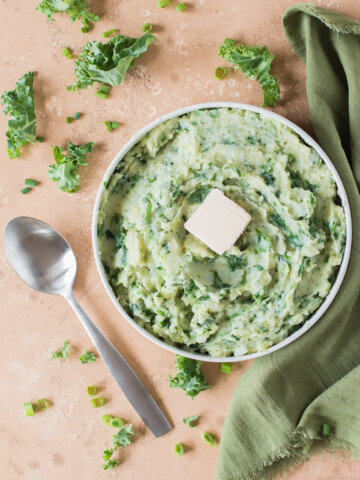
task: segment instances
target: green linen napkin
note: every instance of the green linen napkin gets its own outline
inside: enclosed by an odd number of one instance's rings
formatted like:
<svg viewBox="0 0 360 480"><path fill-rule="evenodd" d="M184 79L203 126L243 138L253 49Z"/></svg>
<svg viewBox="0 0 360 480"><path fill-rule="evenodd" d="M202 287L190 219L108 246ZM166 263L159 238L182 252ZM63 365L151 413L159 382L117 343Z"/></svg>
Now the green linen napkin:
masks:
<svg viewBox="0 0 360 480"><path fill-rule="evenodd" d="M235 391L229 407L220 444L220 450L216 480L248 480L268 478L283 468L303 461L319 448L330 450L345 448L358 455L360 448L360 199L357 187L360 183L360 24L336 13L307 4L296 4L284 13L283 23L286 34L297 55L306 63L307 73L306 84L311 116L318 141L333 162L345 185L351 208L353 231L352 251L348 269L342 286L331 306L322 318L305 334L289 346L255 361L242 377ZM320 434L324 423L331 425L331 437L325 437Z"/></svg>

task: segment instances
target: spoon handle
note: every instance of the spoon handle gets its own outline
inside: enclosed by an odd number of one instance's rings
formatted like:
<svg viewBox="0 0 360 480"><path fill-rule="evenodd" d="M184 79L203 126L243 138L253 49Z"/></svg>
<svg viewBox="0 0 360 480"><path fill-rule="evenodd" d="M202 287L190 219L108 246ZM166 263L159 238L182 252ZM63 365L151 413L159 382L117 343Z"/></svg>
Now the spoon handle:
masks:
<svg viewBox="0 0 360 480"><path fill-rule="evenodd" d="M65 297L73 309L80 320L105 364L121 389L140 417L155 436L159 437L168 432L172 428L157 404L138 377L125 360L110 342L90 319L74 297L73 292L70 294Z"/></svg>

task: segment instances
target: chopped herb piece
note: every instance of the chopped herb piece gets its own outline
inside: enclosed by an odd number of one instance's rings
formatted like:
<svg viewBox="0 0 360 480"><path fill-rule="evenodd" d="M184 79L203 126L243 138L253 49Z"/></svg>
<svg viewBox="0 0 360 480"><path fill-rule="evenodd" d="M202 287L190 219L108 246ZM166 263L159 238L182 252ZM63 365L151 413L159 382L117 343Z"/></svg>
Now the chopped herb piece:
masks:
<svg viewBox="0 0 360 480"><path fill-rule="evenodd" d="M71 123L73 122L73 117L66 117L66 123L70 124Z"/></svg>
<svg viewBox="0 0 360 480"><path fill-rule="evenodd" d="M179 457L183 455L184 453L184 447L181 443L177 443L179 444L176 444L174 450L175 450L175 454Z"/></svg>
<svg viewBox="0 0 360 480"><path fill-rule="evenodd" d="M83 24L90 22L97 22L99 19L98 15L95 14L88 11L89 4L84 0L43 0L36 8L39 12L44 13L47 17L48 21L54 21L53 14L66 12L65 13L70 15L70 21L73 22L76 20L81 20Z"/></svg>
<svg viewBox="0 0 360 480"><path fill-rule="evenodd" d="M87 350L85 350L83 354L84 355L79 356L80 361L82 364L89 363L93 363L96 361L96 357L94 353L90 352Z"/></svg>
<svg viewBox="0 0 360 480"><path fill-rule="evenodd" d="M97 392L97 388L96 385L91 385L93 386L88 386L87 389L87 394L91 397L95 396Z"/></svg>
<svg viewBox="0 0 360 480"><path fill-rule="evenodd" d="M73 119L76 120L80 118L82 114L80 112L76 112L74 115Z"/></svg>
<svg viewBox="0 0 360 480"><path fill-rule="evenodd" d="M142 31L145 32L151 32L153 27L151 23L147 23L142 26Z"/></svg>
<svg viewBox="0 0 360 480"><path fill-rule="evenodd" d="M33 416L34 414L34 408L32 403L25 403L23 404L24 408L24 413L25 417L29 416Z"/></svg>
<svg viewBox="0 0 360 480"><path fill-rule="evenodd" d="M51 404L49 400L45 399L39 399L37 400L37 404L39 408L39 409L44 410L50 407Z"/></svg>
<svg viewBox="0 0 360 480"><path fill-rule="evenodd" d="M160 321L160 326L163 328L168 328L170 325L170 319L168 318L163 319L165 320Z"/></svg>
<svg viewBox="0 0 360 480"><path fill-rule="evenodd" d="M206 432L202 432L201 435L202 439L211 447L215 447L217 443L216 440L210 433Z"/></svg>
<svg viewBox="0 0 360 480"><path fill-rule="evenodd" d="M58 186L62 191L71 193L77 191L79 187L79 182L80 176L77 172L79 166L87 166L86 159L87 155L93 151L94 146L94 142L89 142L83 145L75 145L68 141L68 150L69 154L67 155L63 154L64 148L56 146L51 146L56 163L49 166L48 174L51 181L58 182Z"/></svg>
<svg viewBox="0 0 360 480"><path fill-rule="evenodd" d="M269 52L266 46L261 48L255 45L250 46L243 44L235 45L234 40L226 38L223 45L219 49L219 55L234 65L235 70L240 70L244 73L246 78L259 81L264 95L262 105L263 106L271 107L276 105L280 97L280 89L279 84L275 77L269 74L271 64L275 56Z"/></svg>
<svg viewBox="0 0 360 480"><path fill-rule="evenodd" d="M114 34L116 31L116 29L111 29L107 31L102 34L105 38L110 36Z"/></svg>
<svg viewBox="0 0 360 480"><path fill-rule="evenodd" d="M4 105L3 110L5 115L9 115L8 128L6 133L7 141L7 152L10 159L21 156L19 148L31 142L34 144L36 140L36 117L34 109L33 88L33 83L35 72L27 72L19 79L15 86L14 90L10 91L5 91L1 96L1 105Z"/></svg>
<svg viewBox="0 0 360 480"><path fill-rule="evenodd" d="M114 459L111 459L107 461L101 467L105 470L113 470L120 462Z"/></svg>
<svg viewBox="0 0 360 480"><path fill-rule="evenodd" d="M26 194L30 192L31 190L32 189L28 187L24 187L24 188L20 190L22 194Z"/></svg>
<svg viewBox="0 0 360 480"><path fill-rule="evenodd" d="M65 58L72 59L72 55L67 47L65 47L62 49L62 53L67 57Z"/></svg>
<svg viewBox="0 0 360 480"><path fill-rule="evenodd" d="M188 201L193 204L197 203L201 203L203 202L210 191L210 188L205 186L201 186L193 192L192 192L188 198Z"/></svg>
<svg viewBox="0 0 360 480"><path fill-rule="evenodd" d="M87 20L83 19L82 21L83 27L82 26L81 31L82 33L86 33L90 30L91 26L89 22Z"/></svg>
<svg viewBox="0 0 360 480"><path fill-rule="evenodd" d="M108 40L105 44L98 41L93 41L85 43L81 53L75 62L74 71L76 78L75 85L66 87L68 91L75 91L81 89L85 89L97 82L106 87L121 85L128 70L132 68L135 60L141 56L155 39L151 33L147 32L139 38L134 38L121 35L116 35ZM107 98L103 95L109 93L99 89L96 94L99 98Z"/></svg>
<svg viewBox="0 0 360 480"><path fill-rule="evenodd" d="M194 422L195 422L199 419L199 415L194 415L184 418L183 421L184 423L191 428L195 428Z"/></svg>
<svg viewBox="0 0 360 480"><path fill-rule="evenodd" d="M98 398L94 398L90 399L90 401L93 407L96 408L103 406L105 403L105 399L102 397L96 397Z"/></svg>
<svg viewBox="0 0 360 480"><path fill-rule="evenodd" d="M202 391L206 390L212 387L206 380L200 369L202 362L187 358L186 357L177 355L175 363L178 373L173 377L169 374L169 385L171 388L176 387L185 391L186 395L190 396L192 399Z"/></svg>
<svg viewBox="0 0 360 480"><path fill-rule="evenodd" d="M330 436L331 434L331 426L328 424L323 424L322 429L322 434L325 436Z"/></svg>
<svg viewBox="0 0 360 480"><path fill-rule="evenodd" d="M225 77L227 72L225 67L217 67L214 72L214 75L217 80L221 80Z"/></svg>
<svg viewBox="0 0 360 480"><path fill-rule="evenodd" d="M222 281L218 273L214 271L213 274L213 282L212 287L218 289L223 289L230 288L230 285Z"/></svg>
<svg viewBox="0 0 360 480"><path fill-rule="evenodd" d="M111 86L101 85L96 92L95 95L96 96L99 98L106 99L110 91Z"/></svg>
<svg viewBox="0 0 360 480"><path fill-rule="evenodd" d="M242 256L230 255L226 257L228 268L233 272L239 269L240 269L244 268L245 264L246 263L244 258Z"/></svg>
<svg viewBox="0 0 360 480"><path fill-rule="evenodd" d="M232 365L229 363L221 363L220 367L220 371L226 374L230 374L232 370Z"/></svg>
<svg viewBox="0 0 360 480"><path fill-rule="evenodd" d="M52 355L51 360L58 358L67 358L70 346L69 348L69 342L65 340L63 349L56 352L51 352Z"/></svg>
<svg viewBox="0 0 360 480"><path fill-rule="evenodd" d="M176 6L176 10L180 12L184 12L182 11L186 10L187 7L185 3L182 2L180 3Z"/></svg>
<svg viewBox="0 0 360 480"><path fill-rule="evenodd" d="M286 230L287 228L286 224L284 220L280 215L276 214L271 214L269 217L269 221L274 225Z"/></svg>
<svg viewBox="0 0 360 480"><path fill-rule="evenodd" d="M108 131L110 132L114 129L118 128L119 127L119 123L118 122L114 122L104 121L104 125L106 126Z"/></svg>
<svg viewBox="0 0 360 480"><path fill-rule="evenodd" d="M117 448L122 446L124 447L128 447L131 443L134 432L131 424L124 426L112 437L112 441L115 447Z"/></svg>
<svg viewBox="0 0 360 480"><path fill-rule="evenodd" d="M170 4L170 0L161 0L156 3L156 4L158 8L162 8L169 5Z"/></svg>
<svg viewBox="0 0 360 480"><path fill-rule="evenodd" d="M37 185L37 181L32 179L25 179L25 185L29 186L34 187Z"/></svg>

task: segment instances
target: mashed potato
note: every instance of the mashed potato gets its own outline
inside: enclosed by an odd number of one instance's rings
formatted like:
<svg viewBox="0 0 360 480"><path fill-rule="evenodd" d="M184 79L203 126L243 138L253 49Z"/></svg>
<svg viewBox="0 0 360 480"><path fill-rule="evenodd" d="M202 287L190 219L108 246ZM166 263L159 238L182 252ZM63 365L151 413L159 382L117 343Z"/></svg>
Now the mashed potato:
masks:
<svg viewBox="0 0 360 480"><path fill-rule="evenodd" d="M330 170L315 151L304 143L291 129L265 115L237 109L220 108L208 110L200 110L168 120L145 135L120 161L108 183L102 198L98 223L99 248L105 271L120 303L138 324L170 344L216 357L261 352L283 340L300 327L322 303L330 290L342 259L346 236L345 217ZM210 190L218 188L228 197L250 213L252 221L232 248L220 256L184 229L184 223L198 207Z"/></svg>

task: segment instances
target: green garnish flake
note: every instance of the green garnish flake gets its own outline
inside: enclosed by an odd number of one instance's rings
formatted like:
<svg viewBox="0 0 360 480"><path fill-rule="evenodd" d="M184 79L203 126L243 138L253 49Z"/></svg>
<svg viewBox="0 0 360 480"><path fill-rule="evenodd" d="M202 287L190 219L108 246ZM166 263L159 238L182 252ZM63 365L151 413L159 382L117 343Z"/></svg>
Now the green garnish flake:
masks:
<svg viewBox="0 0 360 480"><path fill-rule="evenodd" d="M190 416L183 419L183 421L187 426L191 428L195 428L194 422L195 422L199 419L199 415L192 415L194 416Z"/></svg>
<svg viewBox="0 0 360 480"><path fill-rule="evenodd" d="M101 418L106 425L115 428L121 428L124 424L124 420L119 417L114 417L111 415L103 415Z"/></svg>
<svg viewBox="0 0 360 480"><path fill-rule="evenodd" d="M203 432L201 433L201 437L205 442L206 443L211 447L215 447L217 443L216 439L209 433L207 432Z"/></svg>
<svg viewBox="0 0 360 480"><path fill-rule="evenodd" d="M69 342L65 340L63 349L60 350L56 352L51 352L52 355L51 360L58 358L64 358L64 359L68 357L69 348Z"/></svg>
<svg viewBox="0 0 360 480"><path fill-rule="evenodd" d="M26 417L35 415L34 414L34 408L32 403L25 403L23 404L24 410L24 416Z"/></svg>
<svg viewBox="0 0 360 480"><path fill-rule="evenodd" d="M103 469L106 470L113 470L120 462L114 459L110 459L106 461L105 462L102 466Z"/></svg>
<svg viewBox="0 0 360 480"><path fill-rule="evenodd" d="M322 429L322 434L325 436L330 436L331 434L331 426L328 424L323 424Z"/></svg>
<svg viewBox="0 0 360 480"><path fill-rule="evenodd" d="M185 3L183 2L180 3L176 6L176 10L179 12L184 12L182 11L186 10L187 7Z"/></svg>
<svg viewBox="0 0 360 480"><path fill-rule="evenodd" d="M93 386L88 386L87 389L87 394L91 397L95 396L97 392L97 388L96 385L91 385Z"/></svg>
<svg viewBox="0 0 360 480"><path fill-rule="evenodd" d="M67 47L64 47L62 50L62 52L65 56L66 58L71 59L73 58L71 53Z"/></svg>
<svg viewBox="0 0 360 480"><path fill-rule="evenodd" d="M142 31L145 32L151 32L153 27L151 23L145 23L142 27Z"/></svg>
<svg viewBox="0 0 360 480"><path fill-rule="evenodd" d="M190 396L192 399L202 391L206 390L212 387L206 380L200 369L202 362L187 358L183 356L177 355L175 363L178 373L173 377L169 374L169 386L179 388L185 391L186 395Z"/></svg>
<svg viewBox="0 0 360 480"><path fill-rule="evenodd" d="M156 5L158 8L162 8L169 5L170 4L170 0L161 0L157 2Z"/></svg>
<svg viewBox="0 0 360 480"><path fill-rule="evenodd" d="M91 398L90 401L91 403L94 408L98 408L104 405L105 403L105 399L102 397Z"/></svg>
<svg viewBox="0 0 360 480"><path fill-rule="evenodd" d="M85 350L83 354L84 355L79 356L79 359L82 364L90 363L94 363L96 361L96 357L94 353L90 352L87 350Z"/></svg>
<svg viewBox="0 0 360 480"><path fill-rule="evenodd" d="M227 72L225 67L217 67L214 72L214 75L217 80L221 80L225 77Z"/></svg>
<svg viewBox="0 0 360 480"><path fill-rule="evenodd" d="M30 192L31 190L32 189L28 187L25 187L19 191L23 194L26 194Z"/></svg>
<svg viewBox="0 0 360 480"><path fill-rule="evenodd" d="M112 35L116 32L116 29L111 29L107 31L102 34L102 35L104 38L108 37Z"/></svg>
<svg viewBox="0 0 360 480"><path fill-rule="evenodd" d="M6 133L7 141L7 152L10 159L20 156L20 147L30 143L35 143L36 139L36 117L34 109L33 88L33 83L35 72L27 72L17 82L14 90L4 92L1 96L1 104L5 115L9 115L8 128Z"/></svg>
<svg viewBox="0 0 360 480"><path fill-rule="evenodd" d="M155 37L151 33L147 32L139 38L133 38L118 34L108 40L105 44L98 41L93 41L85 43L80 55L74 64L74 71L76 78L74 85L66 87L68 91L74 91L87 88L96 82L100 83L100 87L95 95L101 98L106 98L109 91L110 86L117 86L122 84L128 70L132 68L136 59L140 57L147 49L150 44L155 41ZM106 86L107 90L101 89L102 86Z"/></svg>
<svg viewBox="0 0 360 480"><path fill-rule="evenodd" d="M48 174L51 181L58 182L58 186L62 191L72 193L77 191L79 187L79 182L80 176L77 172L79 166L85 166L89 164L86 161L87 155L92 152L95 144L93 142L89 142L83 145L75 145L68 141L68 155L63 154L64 148L56 146L51 146L56 163L49 166Z"/></svg>
<svg viewBox="0 0 360 480"><path fill-rule="evenodd" d="M112 132L112 130L117 128L119 127L119 123L118 122L114 122L104 121L104 125L106 126L108 131L111 132Z"/></svg>
<svg viewBox="0 0 360 480"><path fill-rule="evenodd" d="M131 424L123 426L112 438L112 442L116 448L123 446L123 447L127 447L131 444L132 440L132 436L134 435L134 432L132 428L132 424Z"/></svg>
<svg viewBox="0 0 360 480"><path fill-rule="evenodd" d="M226 374L230 374L232 370L232 366L231 363L221 363L220 367L220 371Z"/></svg>
<svg viewBox="0 0 360 480"><path fill-rule="evenodd" d="M95 96L102 99L106 99L110 91L111 86L101 85L98 89L95 94Z"/></svg>
<svg viewBox="0 0 360 480"><path fill-rule="evenodd" d="M30 179L25 179L25 185L32 187L35 187L36 186L38 182L36 180Z"/></svg>
<svg viewBox="0 0 360 480"><path fill-rule="evenodd" d="M86 20L82 20L83 27L81 28L81 32L83 33L87 33L91 28L91 24Z"/></svg>
<svg viewBox="0 0 360 480"><path fill-rule="evenodd" d="M240 70L245 74L245 78L249 78L253 80L258 80L262 88L263 94L263 99L262 106L267 107L272 107L276 105L280 98L280 89L279 84L275 77L269 74L271 64L275 56L269 52L266 46L261 48L255 45L250 46L243 44L236 45L233 39L226 38L223 45L219 49L219 55L234 65L235 70Z"/></svg>
<svg viewBox="0 0 360 480"><path fill-rule="evenodd" d="M45 410L51 406L51 404L49 400L45 399L38 399L37 402L38 408L41 410Z"/></svg>
<svg viewBox="0 0 360 480"><path fill-rule="evenodd" d="M84 0L44 0L39 4L37 5L36 10L46 15L48 21L54 21L53 15L57 13L65 13L70 15L70 21L73 22L76 20L81 20L85 28L91 29L88 22L96 22L99 20L99 16L95 14L88 11L89 4Z"/></svg>
<svg viewBox="0 0 360 480"><path fill-rule="evenodd" d="M174 448L175 452L175 454L179 457L183 455L184 453L184 447L181 443L177 443L179 444L176 444Z"/></svg>

